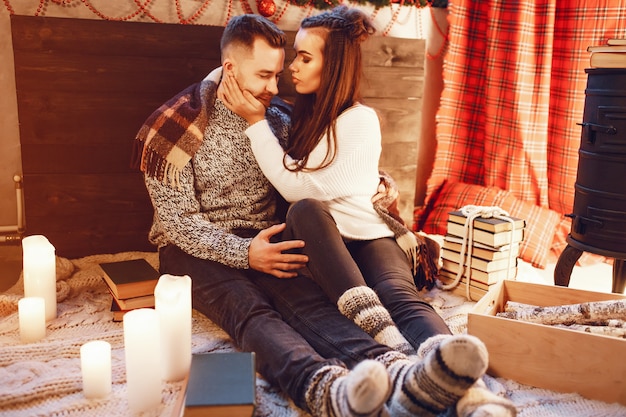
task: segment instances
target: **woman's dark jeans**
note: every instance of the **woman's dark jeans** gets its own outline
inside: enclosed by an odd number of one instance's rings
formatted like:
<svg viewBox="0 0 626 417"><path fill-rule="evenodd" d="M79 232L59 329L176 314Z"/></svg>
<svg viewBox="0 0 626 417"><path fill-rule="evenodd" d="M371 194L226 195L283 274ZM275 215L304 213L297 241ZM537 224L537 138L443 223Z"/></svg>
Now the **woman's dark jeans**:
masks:
<svg viewBox="0 0 626 417"><path fill-rule="evenodd" d="M325 203L312 199L304 199L292 204L287 215L287 230L282 234L285 239L301 239L306 242L303 251L309 258L308 268L313 278L334 303L347 289L357 286L367 285L375 291L383 304L389 311L394 321L405 338L416 348L426 339L436 334L451 334L449 328L432 306L422 299L414 283L408 259L393 237L362 241L344 241L339 232L332 216Z"/></svg>

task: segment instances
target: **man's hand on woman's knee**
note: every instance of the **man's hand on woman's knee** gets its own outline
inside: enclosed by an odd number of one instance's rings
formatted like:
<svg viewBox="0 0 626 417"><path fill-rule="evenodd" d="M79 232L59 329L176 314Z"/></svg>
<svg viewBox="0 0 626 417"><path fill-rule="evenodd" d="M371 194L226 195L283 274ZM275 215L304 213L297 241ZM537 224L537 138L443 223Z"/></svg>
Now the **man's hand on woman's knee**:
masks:
<svg viewBox="0 0 626 417"><path fill-rule="evenodd" d="M305 243L301 240L296 240L284 241L275 243L271 242L271 237L281 232L285 229L285 224L275 225L261 231L253 238L249 248L249 264L250 268L280 278L292 278L297 276L297 270L305 267L308 260L307 255L300 254L286 253L287 251L304 247Z"/></svg>

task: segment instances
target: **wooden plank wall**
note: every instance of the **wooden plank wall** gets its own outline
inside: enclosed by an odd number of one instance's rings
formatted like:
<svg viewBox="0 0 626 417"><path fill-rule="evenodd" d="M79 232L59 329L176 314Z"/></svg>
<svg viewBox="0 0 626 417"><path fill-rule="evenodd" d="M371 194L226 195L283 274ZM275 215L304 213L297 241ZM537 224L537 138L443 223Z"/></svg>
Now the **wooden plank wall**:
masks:
<svg viewBox="0 0 626 417"><path fill-rule="evenodd" d="M376 109L381 119L383 148L380 163L380 167L389 173L396 180L400 193L399 209L402 217L408 225L412 225L417 173L417 152L421 127L421 115L424 79L425 40L379 37L372 37L363 46L365 79L362 88L365 103Z"/></svg>
<svg viewBox="0 0 626 417"><path fill-rule="evenodd" d="M163 102L219 65L219 41L223 27L87 20L13 15L11 19L24 179L26 234L42 234L48 237L60 256L72 258L93 254L137 250L153 250L146 239L152 218L152 209L140 174L129 170L130 144L137 130L148 115ZM385 38L374 38L365 45L367 59L365 95L367 102L379 110L382 118L385 148L381 164L398 180L403 198L403 216L411 216L415 178L416 147L423 76L423 41ZM294 95L289 77L283 77L280 87L282 96L288 98ZM295 53L287 48L287 64ZM292 40L295 33L287 33Z"/></svg>

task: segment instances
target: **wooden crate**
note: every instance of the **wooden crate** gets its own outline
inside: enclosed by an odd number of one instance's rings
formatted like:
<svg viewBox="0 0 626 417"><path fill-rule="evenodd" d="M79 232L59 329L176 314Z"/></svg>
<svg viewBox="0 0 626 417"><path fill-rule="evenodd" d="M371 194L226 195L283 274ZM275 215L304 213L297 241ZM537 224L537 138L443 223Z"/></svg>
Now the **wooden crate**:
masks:
<svg viewBox="0 0 626 417"><path fill-rule="evenodd" d="M576 392L585 397L610 403L617 402L626 405L626 340L614 337L604 336L497 317L496 313L502 311L506 302L511 301L542 306L549 306L618 299L625 299L624 295L576 290L571 288L510 281L503 281L490 290L475 306L468 315L468 333L479 337L488 347L490 358L488 373L493 376L511 379L524 384L560 392Z"/></svg>

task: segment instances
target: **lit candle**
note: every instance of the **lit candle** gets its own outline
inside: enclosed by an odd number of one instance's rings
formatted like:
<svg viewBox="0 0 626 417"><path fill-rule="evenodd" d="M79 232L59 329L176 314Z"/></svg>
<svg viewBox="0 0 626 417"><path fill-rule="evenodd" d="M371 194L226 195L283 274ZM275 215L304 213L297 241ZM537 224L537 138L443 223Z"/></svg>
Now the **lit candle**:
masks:
<svg viewBox="0 0 626 417"><path fill-rule="evenodd" d="M154 291L155 297L155 308L159 315L161 330L161 346L163 358L163 379L167 381L175 381L182 380L189 372L191 361L191 331L192 315L191 278L187 276L175 276L166 274L160 277Z"/></svg>
<svg viewBox="0 0 626 417"><path fill-rule="evenodd" d="M111 363L111 345L107 341L95 340L83 344L80 349L82 378L83 384L83 391L86 398L103 398L109 395L111 391L112 378Z"/></svg>
<svg viewBox="0 0 626 417"><path fill-rule="evenodd" d="M53 245L49 242L47 238L41 235L33 235L24 238L22 241L23 251L23 263L24 291L25 297L43 297L45 300L45 315L47 321L56 318L57 314L56 283L56 266L55 249Z"/></svg>
<svg viewBox="0 0 626 417"><path fill-rule="evenodd" d="M161 401L161 375L160 329L158 313L154 309L140 308L126 313L123 318L124 339L126 368L127 390L129 405L131 410L137 413L150 410L158 406Z"/></svg>
<svg viewBox="0 0 626 417"><path fill-rule="evenodd" d="M22 342L25 343L35 342L45 337L46 331L45 300L41 297L26 297L18 300L18 309L20 336Z"/></svg>

